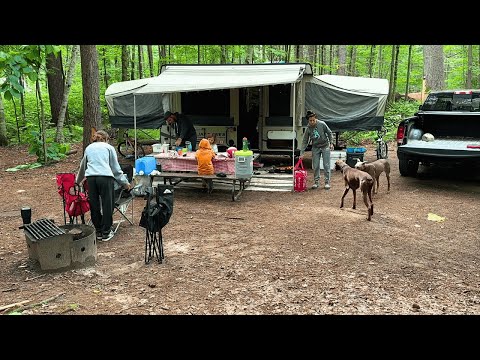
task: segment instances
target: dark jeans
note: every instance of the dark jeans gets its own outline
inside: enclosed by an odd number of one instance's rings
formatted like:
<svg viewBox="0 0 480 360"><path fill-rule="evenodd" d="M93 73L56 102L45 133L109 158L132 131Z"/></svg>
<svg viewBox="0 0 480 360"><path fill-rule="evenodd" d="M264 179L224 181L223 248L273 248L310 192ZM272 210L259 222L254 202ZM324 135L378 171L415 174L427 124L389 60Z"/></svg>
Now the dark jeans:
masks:
<svg viewBox="0 0 480 360"><path fill-rule="evenodd" d="M92 221L97 232L102 232L102 234L109 234L113 223L114 195L114 178L106 176L88 176L87 180L89 192L88 196L89 200Z"/></svg>

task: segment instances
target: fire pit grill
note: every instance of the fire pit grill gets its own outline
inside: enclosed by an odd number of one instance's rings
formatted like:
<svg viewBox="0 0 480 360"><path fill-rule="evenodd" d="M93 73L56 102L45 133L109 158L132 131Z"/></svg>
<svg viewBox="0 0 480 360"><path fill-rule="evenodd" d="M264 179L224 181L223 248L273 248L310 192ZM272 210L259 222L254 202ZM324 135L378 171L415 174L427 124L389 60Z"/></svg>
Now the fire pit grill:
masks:
<svg viewBox="0 0 480 360"><path fill-rule="evenodd" d="M80 268L94 265L97 257L97 249L95 227L84 224L72 224L56 226L52 220L41 219L32 223L22 225L24 232L30 259L38 261L41 269L45 271L56 270L64 270L74 268Z"/></svg>
<svg viewBox="0 0 480 360"><path fill-rule="evenodd" d="M31 241L36 241L45 239L56 236L65 234L65 230L57 226L52 220L48 219L40 219L32 223L24 225L24 230L32 237Z"/></svg>

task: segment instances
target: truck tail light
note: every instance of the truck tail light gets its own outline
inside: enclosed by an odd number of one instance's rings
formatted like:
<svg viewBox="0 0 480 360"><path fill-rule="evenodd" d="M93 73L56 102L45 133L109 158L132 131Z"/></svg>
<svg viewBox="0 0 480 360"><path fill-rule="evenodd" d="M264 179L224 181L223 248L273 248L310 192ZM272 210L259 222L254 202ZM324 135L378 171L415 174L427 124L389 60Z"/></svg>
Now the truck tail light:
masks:
<svg viewBox="0 0 480 360"><path fill-rule="evenodd" d="M405 126L403 125L399 125L398 127L396 137L398 146L399 144L400 146L403 142L405 134Z"/></svg>

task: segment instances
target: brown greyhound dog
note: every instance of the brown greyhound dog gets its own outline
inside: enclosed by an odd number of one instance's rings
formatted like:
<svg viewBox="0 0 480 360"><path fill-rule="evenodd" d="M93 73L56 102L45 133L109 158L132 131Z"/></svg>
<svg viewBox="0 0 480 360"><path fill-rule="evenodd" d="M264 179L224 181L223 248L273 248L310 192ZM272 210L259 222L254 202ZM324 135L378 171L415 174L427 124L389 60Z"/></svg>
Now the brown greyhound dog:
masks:
<svg viewBox="0 0 480 360"><path fill-rule="evenodd" d="M375 181L373 189L374 194L378 194L379 182L379 178L382 172L385 172L388 184L388 191L390 191L390 164L387 159L379 159L372 162L365 162L359 161L355 164L355 168L364 171L368 173L373 177Z"/></svg>
<svg viewBox="0 0 480 360"><path fill-rule="evenodd" d="M352 209L356 209L356 191L359 187L363 195L363 199L368 211L367 221L371 221L371 216L373 215L373 211L372 190L374 182L372 176L365 172L351 167L342 160L337 160L335 163L335 169L342 171L345 184L346 188L341 199L341 203L340 208L344 207L344 199L349 190L352 189L353 195L353 204Z"/></svg>

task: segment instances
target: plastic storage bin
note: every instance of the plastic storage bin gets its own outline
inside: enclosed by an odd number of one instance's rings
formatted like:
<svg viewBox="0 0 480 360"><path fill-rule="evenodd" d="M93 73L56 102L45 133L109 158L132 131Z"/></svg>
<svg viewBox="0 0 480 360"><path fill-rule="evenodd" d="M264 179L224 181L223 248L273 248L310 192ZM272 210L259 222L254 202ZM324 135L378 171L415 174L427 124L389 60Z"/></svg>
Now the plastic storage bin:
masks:
<svg viewBox="0 0 480 360"><path fill-rule="evenodd" d="M359 153L365 153L367 149L366 148L358 147L347 147L346 150L347 154L352 153L358 154Z"/></svg>
<svg viewBox="0 0 480 360"><path fill-rule="evenodd" d="M149 175L152 171L156 170L156 159L152 156L147 156L140 158L135 161L135 170L138 175L142 171L143 171L143 175Z"/></svg>
<svg viewBox="0 0 480 360"><path fill-rule="evenodd" d="M243 151L245 150L238 150L234 152L235 162L235 177L238 179L250 179L253 174L253 151L249 150Z"/></svg>
<svg viewBox="0 0 480 360"><path fill-rule="evenodd" d="M357 160L362 161L364 161L364 153L347 153L346 163L351 167L354 168L356 163L357 163Z"/></svg>

